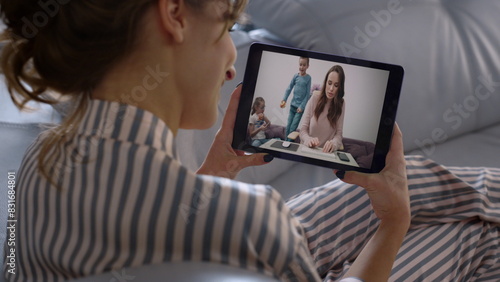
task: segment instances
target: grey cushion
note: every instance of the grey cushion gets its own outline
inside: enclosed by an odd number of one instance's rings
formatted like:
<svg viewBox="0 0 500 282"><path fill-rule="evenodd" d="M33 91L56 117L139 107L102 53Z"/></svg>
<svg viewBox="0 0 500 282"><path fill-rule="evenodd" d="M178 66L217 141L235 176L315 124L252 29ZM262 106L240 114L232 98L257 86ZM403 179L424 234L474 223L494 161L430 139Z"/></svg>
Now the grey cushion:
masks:
<svg viewBox="0 0 500 282"><path fill-rule="evenodd" d="M49 105L36 103L33 101L27 104L27 110L21 111L14 105L6 88L4 77L3 75L0 75L0 122L4 122L20 124L26 124L30 123L34 124L39 123L59 123L61 119L60 115Z"/></svg>
<svg viewBox="0 0 500 282"><path fill-rule="evenodd" d="M492 167L500 168L500 122L498 124L448 140L444 143L435 142L430 139L424 140L421 147L416 150L409 152L409 154L417 154L427 156L439 163L449 166L473 167L477 166Z"/></svg>

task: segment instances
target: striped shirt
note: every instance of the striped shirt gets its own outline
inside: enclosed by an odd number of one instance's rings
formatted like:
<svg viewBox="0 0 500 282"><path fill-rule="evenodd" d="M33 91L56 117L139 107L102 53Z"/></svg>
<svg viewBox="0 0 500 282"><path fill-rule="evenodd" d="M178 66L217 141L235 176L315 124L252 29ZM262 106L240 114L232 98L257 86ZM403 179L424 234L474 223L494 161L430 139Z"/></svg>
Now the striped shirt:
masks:
<svg viewBox="0 0 500 282"><path fill-rule="evenodd" d="M222 178L197 175L183 167L175 158L174 136L164 123L152 114L132 106L111 102L92 100L74 138L58 147L61 151L51 169L51 174L63 190L58 190L42 177L36 168L38 154L43 137L39 137L28 150L19 171L17 211L16 249L17 267L14 274L6 272L9 281L60 281L128 267L171 261L212 261L258 271L283 280L316 281L320 279L308 249L302 228L278 193L270 187L240 183Z"/></svg>
<svg viewBox="0 0 500 282"><path fill-rule="evenodd" d="M53 179L61 186L60 191L48 183L37 171L37 158L43 135L28 149L18 174L17 195L16 255L15 274L9 272L13 269L6 263L4 270L9 281L56 281L130 267L163 262L190 261L210 261L248 269L271 275L283 281L337 281L345 275L380 223L372 210L369 199L363 188L336 181L303 192L284 203L278 192L267 186L246 184L222 178L197 175L187 170L176 160L173 135L163 122L150 113L129 105L92 100L74 138L60 146L61 154L56 154L56 163L51 168ZM500 168L447 168L422 157L406 157L412 215L411 227L399 252L389 281L500 281Z"/></svg>
<svg viewBox="0 0 500 282"><path fill-rule="evenodd" d="M411 225L397 256L389 281L399 282L414 281L461 281L465 282L476 281L500 282L500 168L445 167L425 158L417 156L406 157L412 219ZM311 253L315 261L318 271L325 281L336 281L346 273L365 245L378 228L379 222L371 207L370 200L363 189L355 185L348 185L339 181L334 181L323 186L307 190L287 201L295 216L302 223Z"/></svg>

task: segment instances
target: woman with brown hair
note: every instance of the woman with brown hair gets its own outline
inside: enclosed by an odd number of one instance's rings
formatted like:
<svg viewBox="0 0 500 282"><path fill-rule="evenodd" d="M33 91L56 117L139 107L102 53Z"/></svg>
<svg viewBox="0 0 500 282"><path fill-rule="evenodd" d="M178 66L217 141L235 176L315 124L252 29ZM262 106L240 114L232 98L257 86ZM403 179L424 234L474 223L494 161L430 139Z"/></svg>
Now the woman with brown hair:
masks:
<svg viewBox="0 0 500 282"><path fill-rule="evenodd" d="M320 93L314 93L307 105L300 129L300 137L301 143L309 147L322 147L323 152L329 153L343 148L342 139L343 126L345 107L344 95L345 75L343 68L338 64L329 69L325 76L324 82Z"/></svg>

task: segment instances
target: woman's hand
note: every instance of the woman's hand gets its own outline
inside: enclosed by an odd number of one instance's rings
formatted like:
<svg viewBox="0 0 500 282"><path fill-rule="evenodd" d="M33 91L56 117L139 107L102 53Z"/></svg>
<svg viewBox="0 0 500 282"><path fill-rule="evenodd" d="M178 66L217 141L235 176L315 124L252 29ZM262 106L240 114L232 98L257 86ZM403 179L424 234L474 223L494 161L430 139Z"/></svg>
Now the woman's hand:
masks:
<svg viewBox="0 0 500 282"><path fill-rule="evenodd" d="M206 158L204 162L197 172L199 174L212 175L234 179L236 176L243 168L251 166L262 165L272 161L273 157L271 155L261 154L245 155L244 152L238 150L234 150L231 145L233 137L233 131L236 118L236 114L241 93L241 84L233 92L225 115L221 127L217 133Z"/></svg>
<svg viewBox="0 0 500 282"><path fill-rule="evenodd" d="M285 108L286 106L286 101L282 100L280 104L280 108Z"/></svg>
<svg viewBox="0 0 500 282"><path fill-rule="evenodd" d="M333 141L329 140L328 140L323 147L322 151L326 153L330 153L336 151L337 149Z"/></svg>
<svg viewBox="0 0 500 282"><path fill-rule="evenodd" d="M346 173L342 180L345 182L358 185L365 188L371 201L374 211L379 219L385 223L405 224L403 226L409 226L410 212L409 196L406 171L406 163L404 157L402 134L396 123L394 130L390 150L387 155L385 168L379 174L368 174L351 171Z"/></svg>
<svg viewBox="0 0 500 282"><path fill-rule="evenodd" d="M375 233L363 249L347 273L345 277L357 277L366 281L388 281L395 259L409 227L411 218L405 161L403 150L402 135L397 124L395 127L390 150L386 158L386 166L379 174L367 174L356 172L347 172L343 178L344 182L355 184L365 188L371 201L375 213L381 221L380 225Z"/></svg>
<svg viewBox="0 0 500 282"><path fill-rule="evenodd" d="M303 144L306 145L306 146L311 148L316 147L320 144L319 139L315 137L314 137L310 139Z"/></svg>

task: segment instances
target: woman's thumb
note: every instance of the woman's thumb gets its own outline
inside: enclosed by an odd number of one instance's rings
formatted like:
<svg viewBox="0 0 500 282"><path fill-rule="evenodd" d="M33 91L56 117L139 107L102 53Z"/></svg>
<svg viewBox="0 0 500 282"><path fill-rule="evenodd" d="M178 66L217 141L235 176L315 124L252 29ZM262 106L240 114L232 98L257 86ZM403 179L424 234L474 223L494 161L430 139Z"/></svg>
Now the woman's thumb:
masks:
<svg viewBox="0 0 500 282"><path fill-rule="evenodd" d="M263 153L259 153L255 154L244 156L244 158L240 163L242 169L247 167L254 166L258 166L266 164L271 162L274 158L272 155Z"/></svg>
<svg viewBox="0 0 500 282"><path fill-rule="evenodd" d="M336 176L344 182L347 183L357 185L363 187L368 187L373 176L372 174L363 173L355 171L335 171Z"/></svg>

